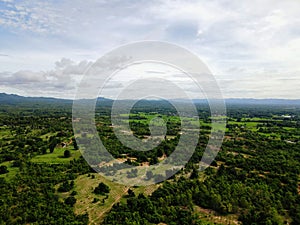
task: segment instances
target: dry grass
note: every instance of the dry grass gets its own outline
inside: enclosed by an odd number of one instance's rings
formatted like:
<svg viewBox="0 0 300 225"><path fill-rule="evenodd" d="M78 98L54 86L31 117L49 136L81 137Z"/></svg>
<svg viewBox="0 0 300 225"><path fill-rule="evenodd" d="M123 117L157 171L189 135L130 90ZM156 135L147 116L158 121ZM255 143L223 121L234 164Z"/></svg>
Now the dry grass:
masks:
<svg viewBox="0 0 300 225"><path fill-rule="evenodd" d="M214 210L206 209L202 208L198 206L195 206L194 208L197 213L199 214L199 218L204 220L205 221L211 222L217 224L231 225L235 225L240 224L238 220L238 216L235 214L225 215L227 216L220 215L216 212Z"/></svg>
<svg viewBox="0 0 300 225"><path fill-rule="evenodd" d="M85 175L79 176L75 181L75 191L77 191L76 197L77 201L74 207L76 214L80 214L89 213L89 224L99 224L103 220L105 215L111 208L115 203L119 202L123 195L127 194L128 187L110 181L106 179L98 174L92 174L96 177L93 179ZM102 201L106 196L97 195L93 193L94 188L101 182L102 182L109 186L111 190L107 198L103 204ZM93 203L94 198L99 198L99 202Z"/></svg>

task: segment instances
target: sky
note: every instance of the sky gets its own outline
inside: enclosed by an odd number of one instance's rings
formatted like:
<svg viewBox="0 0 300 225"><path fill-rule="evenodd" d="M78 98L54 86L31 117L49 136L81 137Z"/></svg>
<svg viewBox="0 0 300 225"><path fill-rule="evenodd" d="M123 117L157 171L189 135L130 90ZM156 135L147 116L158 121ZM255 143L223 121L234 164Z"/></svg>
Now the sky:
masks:
<svg viewBox="0 0 300 225"><path fill-rule="evenodd" d="M0 92L12 93L27 96L47 96L73 99L83 75L92 64L104 54L122 45L136 41L149 40L164 41L178 45L194 53L206 64L217 81L224 98L275 98L300 99L300 0L253 0L249 1L229 0L213 0L209 1L195 0L127 0L88 0L84 1L78 0L69 1L61 0L38 1L34 0L0 0ZM156 70L156 74L165 73L172 77L172 72L179 83L188 81L183 79L178 81L178 72L169 69L147 65L147 68L129 68L121 73L128 75L128 80L144 71ZM106 90L108 97L115 93L120 82L115 77L113 85L108 84Z"/></svg>

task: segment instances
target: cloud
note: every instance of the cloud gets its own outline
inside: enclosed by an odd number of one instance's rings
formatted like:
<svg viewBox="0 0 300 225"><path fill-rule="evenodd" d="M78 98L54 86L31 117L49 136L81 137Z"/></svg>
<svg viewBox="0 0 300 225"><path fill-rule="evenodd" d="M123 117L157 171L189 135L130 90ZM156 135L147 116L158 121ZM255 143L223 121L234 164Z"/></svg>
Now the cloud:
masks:
<svg viewBox="0 0 300 225"><path fill-rule="evenodd" d="M198 30L198 24L196 21L190 20L186 20L184 21L178 21L175 23L173 23L166 27L165 32L167 36L171 39L184 40L184 41L193 40L196 38L199 33Z"/></svg>
<svg viewBox="0 0 300 225"><path fill-rule="evenodd" d="M13 85L20 84L24 84L40 82L44 81L46 77L45 78L45 73L41 72L23 71L19 71L17 72L12 74L5 79L2 80L3 83L8 83Z"/></svg>
<svg viewBox="0 0 300 225"><path fill-rule="evenodd" d="M53 24L54 20L56 20L60 17L63 22L63 17L59 16L59 11L46 2L33 2L35 3L30 5L28 1L23 1L14 3L13 1L9 1L6 7L0 9L1 17L0 24L7 27L18 28L23 30L32 31L40 33L50 33L54 32L54 28ZM57 23L56 28L58 27Z"/></svg>
<svg viewBox="0 0 300 225"><path fill-rule="evenodd" d="M63 98L64 97L73 98L78 84L84 73L90 66L92 62L85 61L75 62L69 59L63 58L61 60L56 62L54 70L42 71L37 72L35 71L22 70L14 73L4 72L0 73L1 80L1 84L2 88L7 89L12 88L21 91L22 93L27 92L27 95L35 95L49 96L49 93L51 93L50 95Z"/></svg>
<svg viewBox="0 0 300 225"><path fill-rule="evenodd" d="M267 96L274 97L272 93L272 86L276 95L297 98L300 93L292 92L288 95L289 90L294 88L295 83L299 85L300 57L300 1L262 0L245 1L231 0L214 0L210 1L186 0L122 1L118 0L84 1L78 0L70 1L41 1L33 0L15 1L5 0L0 3L0 26L1 30L0 47L5 54L0 55L0 71L11 71L10 85L20 86L32 85L31 89L39 89L33 85L40 83L39 79L43 78L48 85L51 83L56 87L47 92L49 88L41 91L45 94L55 94L55 90L61 90L64 86L69 90L74 89L84 68L88 67L90 61L94 61L108 51L122 44L134 41L151 39L172 42L189 49L199 55L220 81L231 80L232 84L225 82L221 84L226 96L245 96L254 97ZM243 91L238 84L245 84L246 80L255 80L261 77L269 77L263 81L263 85L253 91L254 81L242 86L251 92ZM291 77L295 80L286 79L285 85L277 88L279 79ZM64 58L56 64L54 70L52 63L60 58ZM2 72L0 78L8 79ZM270 87L270 91L263 91L266 87ZM6 58L6 54L14 56ZM148 71L157 71L154 68Z"/></svg>
<svg viewBox="0 0 300 225"><path fill-rule="evenodd" d="M1 0L0 2L9 3L11 3L15 1L13 0Z"/></svg>

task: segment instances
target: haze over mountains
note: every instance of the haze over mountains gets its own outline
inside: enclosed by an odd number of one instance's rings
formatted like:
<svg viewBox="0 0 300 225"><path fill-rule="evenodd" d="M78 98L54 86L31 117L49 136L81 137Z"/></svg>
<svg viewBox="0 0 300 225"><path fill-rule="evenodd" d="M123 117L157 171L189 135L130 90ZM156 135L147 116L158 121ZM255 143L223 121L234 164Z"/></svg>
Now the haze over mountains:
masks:
<svg viewBox="0 0 300 225"><path fill-rule="evenodd" d="M64 99L48 97L26 97L14 94L12 94L0 93L0 104L4 104L11 105L23 103L47 103L72 104L73 100L69 99ZM300 105L300 99L263 99L241 98L230 98L228 99L224 99L226 104L244 104L265 105L267 104L272 105ZM194 99L193 102L195 103L204 104L208 102L204 99ZM102 98L104 97L100 97L97 99L107 103L114 101L112 99ZM183 102L187 100L181 99L176 99L171 101L181 101ZM142 100L145 101L163 101L161 100Z"/></svg>

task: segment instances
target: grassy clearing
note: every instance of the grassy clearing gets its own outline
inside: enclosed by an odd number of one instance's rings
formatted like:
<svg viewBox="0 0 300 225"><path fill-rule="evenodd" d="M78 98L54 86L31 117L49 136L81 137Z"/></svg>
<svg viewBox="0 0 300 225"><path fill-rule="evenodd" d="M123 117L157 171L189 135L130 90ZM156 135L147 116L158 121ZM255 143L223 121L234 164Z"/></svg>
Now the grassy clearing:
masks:
<svg viewBox="0 0 300 225"><path fill-rule="evenodd" d="M269 118L264 118L255 117L251 118L242 118L242 122L251 121L275 121L273 119Z"/></svg>
<svg viewBox="0 0 300 225"><path fill-rule="evenodd" d="M162 183L158 184L154 184L147 186L131 187L129 188L134 191L136 197L137 196L140 194L143 194L147 196L151 195L156 189L162 185ZM120 203L125 204L126 204L127 200L127 196L123 196L120 200Z"/></svg>
<svg viewBox="0 0 300 225"><path fill-rule="evenodd" d="M151 184L153 185L146 186L142 186L134 188L133 189L134 192L136 196L140 194L141 193L145 195L151 195L158 187L162 185L163 184Z"/></svg>
<svg viewBox="0 0 300 225"><path fill-rule="evenodd" d="M129 178L128 179L127 174L131 172L132 168L126 168L119 170L113 175L107 176L110 179L114 181L119 181L122 183L129 184L133 184L133 183L141 185L148 184L152 182L154 182L154 177L149 180L145 180L146 176L146 172L150 170L148 166L139 166L134 168L138 169L136 177ZM178 171L183 167L177 166L179 167L174 167L174 165L170 164L161 163L159 166L154 169L150 169L153 173L157 175L160 174L164 176L165 176L165 171L175 169Z"/></svg>
<svg viewBox="0 0 300 225"><path fill-rule="evenodd" d="M228 121L228 124L234 125L243 126L248 129L254 131L258 130L257 129L257 124L258 126L259 122L248 122L244 121L242 122Z"/></svg>
<svg viewBox="0 0 300 225"><path fill-rule="evenodd" d="M291 131L296 132L298 128L292 127L283 127L283 129L287 131Z"/></svg>
<svg viewBox="0 0 300 225"><path fill-rule="evenodd" d="M40 138L41 138L45 141L49 139L49 137L54 136L56 136L58 132L52 133L54 132L49 132L51 133L47 133L45 134L40 136Z"/></svg>
<svg viewBox="0 0 300 225"><path fill-rule="evenodd" d="M258 132L258 134L261 134L259 135L264 136L269 138L273 138L279 140L281 136L281 135L277 133L272 133L274 132L270 133L266 133Z"/></svg>
<svg viewBox="0 0 300 225"><path fill-rule="evenodd" d="M1 174L0 177L4 177L6 180L10 180L14 178L17 173L19 172L19 168L17 167L12 167L12 161L6 161L8 162L4 162L0 164L0 166L7 166L7 168L9 172L5 174Z"/></svg>
<svg viewBox="0 0 300 225"><path fill-rule="evenodd" d="M93 179L92 177L88 177L88 175L82 175L78 177L75 181L75 190L77 193L76 197L77 201L75 205L75 213L80 214L89 213L89 224L100 224L104 217L106 213L110 210L113 205L121 200L122 196L127 194L128 187L122 185L108 180L98 174L92 174L96 177ZM101 181L110 187L110 192L107 199L104 200L104 204L102 201L106 196L97 195L93 193L94 189ZM94 198L99 198L99 202L93 203Z"/></svg>
<svg viewBox="0 0 300 225"><path fill-rule="evenodd" d="M99 174L94 174L93 173L90 177L86 174L78 177L75 181L75 187L74 189L77 193L76 197L77 201L74 207L75 213L79 215L81 214L88 213L89 215L89 224L100 224L101 222L114 204L118 202L126 203L126 198L127 192L129 188L123 185L108 180ZM160 185L154 184L144 187L144 186L133 188L135 187L130 187L135 193L137 195L141 193L148 195L152 194ZM101 181L110 187L110 192L107 199L103 196L94 194L93 191L94 189ZM59 196L65 199L69 194L64 193ZM99 202L93 203L94 198L99 198ZM92 179L92 175L96 176ZM102 200L105 199L103 203Z"/></svg>
<svg viewBox="0 0 300 225"><path fill-rule="evenodd" d="M259 123L257 122L245 122L246 127L251 128L255 128L256 130L256 128Z"/></svg>
<svg viewBox="0 0 300 225"><path fill-rule="evenodd" d="M234 214L230 214L225 216L221 215L220 215L214 211L209 209L205 209L198 206L196 206L194 207L195 213L196 211L199 216L199 218L211 223L212 224L223 224L234 225L239 224L238 219L238 215Z"/></svg>
<svg viewBox="0 0 300 225"><path fill-rule="evenodd" d="M51 164L66 163L76 158L76 159L80 157L81 155L81 154L79 150L73 150L73 146L68 146L64 148L58 147L60 148L55 148L53 153L49 153L42 155L38 155L31 159L32 162L39 163L47 163ZM64 151L66 150L70 150L71 154L71 157L67 158L64 158Z"/></svg>

